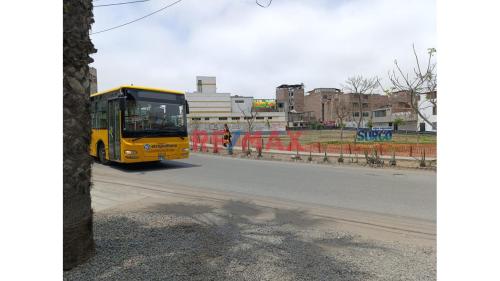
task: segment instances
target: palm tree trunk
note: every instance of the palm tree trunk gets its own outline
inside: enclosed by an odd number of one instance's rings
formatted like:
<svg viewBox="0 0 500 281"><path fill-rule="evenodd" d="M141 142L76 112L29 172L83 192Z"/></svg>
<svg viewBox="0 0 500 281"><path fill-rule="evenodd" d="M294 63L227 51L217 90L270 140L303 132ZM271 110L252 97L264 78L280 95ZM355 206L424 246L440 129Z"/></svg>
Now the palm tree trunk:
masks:
<svg viewBox="0 0 500 281"><path fill-rule="evenodd" d="M84 262L93 255L95 249L93 237L93 227L90 192L91 180L91 159L89 155L89 148L91 128L89 104L90 88L89 64L92 60L89 55L96 51L89 37L90 26L93 21L92 0L64 0L63 5L63 26L64 30L63 47L63 269L68 270Z"/></svg>

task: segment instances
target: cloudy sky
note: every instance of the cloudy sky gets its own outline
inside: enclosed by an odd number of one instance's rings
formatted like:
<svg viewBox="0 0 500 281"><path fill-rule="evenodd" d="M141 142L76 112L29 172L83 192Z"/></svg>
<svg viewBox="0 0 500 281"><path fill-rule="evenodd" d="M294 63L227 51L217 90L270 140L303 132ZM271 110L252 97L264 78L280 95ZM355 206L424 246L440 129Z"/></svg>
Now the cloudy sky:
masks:
<svg viewBox="0 0 500 281"><path fill-rule="evenodd" d="M410 66L414 60L411 47L413 42L423 59L428 47L436 47L436 14L435 1L421 0L274 0L269 8L261 8L252 0L185 0L141 21L110 31L90 36L99 52L93 55L98 73L98 88L103 90L124 84L142 85L188 91L196 89L195 75L217 76L217 91L263 98L275 98L275 87L281 84L304 83L307 91L319 87L340 87L347 77L354 75L381 76L387 84L387 71L392 69L394 58L403 66ZM96 32L136 19L169 4L175 0L152 0L147 2L127 5L94 8L95 22L91 31ZM94 6L127 1L117 0L94 0ZM264 3L269 0L258 0Z"/></svg>

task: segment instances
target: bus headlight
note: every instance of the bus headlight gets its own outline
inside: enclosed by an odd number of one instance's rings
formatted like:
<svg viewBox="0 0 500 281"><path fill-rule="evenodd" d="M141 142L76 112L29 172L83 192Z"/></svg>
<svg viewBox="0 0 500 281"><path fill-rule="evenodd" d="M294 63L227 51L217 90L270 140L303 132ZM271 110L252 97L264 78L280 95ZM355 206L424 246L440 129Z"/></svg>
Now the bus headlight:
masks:
<svg viewBox="0 0 500 281"><path fill-rule="evenodd" d="M123 152L127 155L136 155L137 153L137 151L133 150L126 150Z"/></svg>
<svg viewBox="0 0 500 281"><path fill-rule="evenodd" d="M183 148L182 151L185 152L189 152L189 148Z"/></svg>

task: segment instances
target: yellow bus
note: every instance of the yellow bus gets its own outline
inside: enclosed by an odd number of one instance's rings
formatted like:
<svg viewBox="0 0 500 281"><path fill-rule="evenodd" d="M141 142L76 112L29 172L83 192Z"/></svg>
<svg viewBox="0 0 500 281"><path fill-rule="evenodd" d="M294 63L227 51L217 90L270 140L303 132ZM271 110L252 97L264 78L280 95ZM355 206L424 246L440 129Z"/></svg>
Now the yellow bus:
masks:
<svg viewBox="0 0 500 281"><path fill-rule="evenodd" d="M90 98L91 106L92 132L91 138L90 155L96 157L102 164L110 161L123 163L156 162L166 160L189 158L189 147L186 115L189 109L183 92L135 86L122 86L102 92L92 94Z"/></svg>

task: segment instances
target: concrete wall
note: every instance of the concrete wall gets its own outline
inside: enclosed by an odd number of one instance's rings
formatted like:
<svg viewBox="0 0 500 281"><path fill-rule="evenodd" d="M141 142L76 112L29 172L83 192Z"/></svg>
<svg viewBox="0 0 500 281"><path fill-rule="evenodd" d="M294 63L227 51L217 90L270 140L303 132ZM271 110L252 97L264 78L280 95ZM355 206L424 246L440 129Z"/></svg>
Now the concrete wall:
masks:
<svg viewBox="0 0 500 281"><path fill-rule="evenodd" d="M188 130L190 134L194 130L204 130L206 131L219 130L223 129L224 124L228 124L230 130L247 131L248 129L248 122L244 119L245 117L240 113L235 112L231 113L190 113L188 116ZM257 114L256 118L253 122L253 131L286 131L286 120L284 112L262 112Z"/></svg>
<svg viewBox="0 0 500 281"><path fill-rule="evenodd" d="M436 128L433 129L431 125L427 123L419 116L418 120L419 126L419 131L420 129L420 124L424 124L425 126L425 131L430 132L437 132L437 114L433 114L433 104L424 97L426 96L422 96L421 100L419 103L419 108L421 111L422 115L423 115L431 122L436 124Z"/></svg>
<svg viewBox="0 0 500 281"><path fill-rule="evenodd" d="M246 97L232 96L231 99L231 111L234 113L243 112L247 115L251 113L252 105L253 101L253 97Z"/></svg>
<svg viewBox="0 0 500 281"><path fill-rule="evenodd" d="M231 111L231 97L229 93L215 93L211 94L201 93L186 93L185 97L189 104L189 108L191 113L219 113L223 112L230 113Z"/></svg>
<svg viewBox="0 0 500 281"><path fill-rule="evenodd" d="M210 76L196 76L197 93L198 92L208 94L212 94L216 93L216 77Z"/></svg>
<svg viewBox="0 0 500 281"><path fill-rule="evenodd" d="M96 68L92 67L89 68L90 82L90 94L96 93L98 92L97 79L97 72Z"/></svg>
<svg viewBox="0 0 500 281"><path fill-rule="evenodd" d="M389 127L394 128L394 121L399 118L403 120L404 124L398 126L398 130L407 130L413 132L417 130L417 121L415 115L410 112L412 111L403 112L399 112L393 113L391 107L386 107L388 108L383 108L372 111L373 116L372 121L374 127ZM386 110L386 117L375 117L375 112L380 110Z"/></svg>

